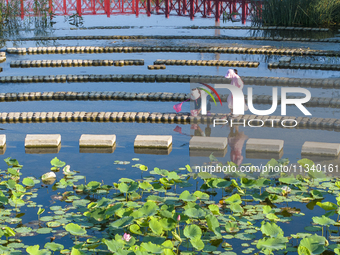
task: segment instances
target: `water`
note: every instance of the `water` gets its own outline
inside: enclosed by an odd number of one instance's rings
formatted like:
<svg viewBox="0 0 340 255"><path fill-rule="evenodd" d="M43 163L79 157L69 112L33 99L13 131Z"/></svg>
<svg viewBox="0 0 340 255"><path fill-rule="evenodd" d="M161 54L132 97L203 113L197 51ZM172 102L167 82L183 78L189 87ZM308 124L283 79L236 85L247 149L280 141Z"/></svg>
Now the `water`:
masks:
<svg viewBox="0 0 340 255"><path fill-rule="evenodd" d="M193 131L191 125L167 124L99 122L70 122L66 123L53 122L49 123L0 124L7 137L7 148L5 154L0 156L0 161L8 157L16 158L24 165L23 176L34 176L38 178L51 169L50 160L55 157L71 165L71 169L78 171L88 180L99 181L110 185L123 177L135 179L141 177L141 170L131 167L133 158L140 158L139 163L147 165L151 169L157 167L172 170L182 167L190 162L189 143ZM339 78L339 72L319 70L296 70L280 69L268 70L267 64L278 60L280 56L196 53L173 53L164 52L156 53L68 54L32 55L7 55L7 61L0 64L5 69L0 75L114 74L180 74L225 75L229 67L167 66L166 70L147 70L146 66L152 64L157 59L181 59L208 60L212 59L258 61L261 65L257 68L237 68L241 76L263 76L307 78ZM55 36L78 35L133 35L137 34L150 35L222 35L245 36L252 35L248 30L205 30L177 29L183 25L215 25L214 20L198 18L191 22L187 17L173 17L166 19L162 16L147 17L142 15L138 18L131 16L83 16L83 27L114 25L144 26L146 28L110 30L70 30L72 26L62 17L56 17L54 28L48 35ZM288 42L213 40L119 40L115 41L105 40L96 40L66 41L50 41L6 42L4 48L13 46L26 47L44 45L53 46L132 46L136 45L155 46L215 46L213 45L255 47L269 45L279 47L309 47L313 49L338 50L340 45L328 43ZM28 102L0 102L1 112L54 111L127 111L174 112L173 107L177 102L121 101L30 101ZM86 82L82 83L28 83L0 84L0 92L55 91L114 91L137 92L173 92L188 93L190 84L186 83L117 83L105 82L101 83ZM301 158L301 147L305 141L338 142L339 133L334 131L305 129L273 128L267 127L261 128L239 127L240 131L249 138L284 139L284 151L280 158L288 158L293 164ZM10 68L9 63L15 60L45 60L63 59L145 59L145 66L106 67L38 68ZM133 143L137 134L173 135L172 149L169 155L139 154L134 148ZM24 141L26 134L62 134L62 145L58 153L40 154L29 154L25 152ZM117 134L117 143L113 153L81 153L79 149L79 139L82 134ZM294 228L281 224L286 234L304 232L303 227L310 222L312 216L323 213L320 208L312 211L306 208L302 203L289 204L300 208L306 215L304 221L294 220ZM313 57L298 57L293 57L292 63L306 63L339 64L339 58ZM313 117L332 118L339 118L340 109L330 108L313 108L308 108ZM201 129L205 134L211 128L211 136L227 137L231 131L227 125L214 127L200 124ZM326 97L339 98L339 91L335 89L308 88L313 97ZM269 160L246 153L244 144L241 149L242 163L264 164ZM52 187L48 186L45 192L41 192L40 202L46 207L54 204ZM255 94L271 95L271 87L247 85L244 90L251 86ZM231 149L229 146L224 156L216 156L219 161L225 163L232 160ZM294 106L288 106L286 115L302 116L301 112ZM28 209L23 220L28 221L36 217L36 210ZM18 36L30 37L38 34L33 31L21 31ZM226 105L213 107L213 111L228 112ZM115 160L130 161L128 165L113 164ZM34 237L24 239L26 244L36 244ZM208 162L209 157L194 157L199 162ZM189 103L184 103L182 108L185 113L190 111ZM260 109L268 109L270 105L254 105ZM340 164L339 158L329 160L335 164ZM67 245L72 243L66 238L60 240ZM320 33L326 37L334 37L332 33ZM240 25L240 23L221 23L221 25ZM280 107L272 114L280 116ZM179 126L183 134L176 132ZM0 168L6 168L4 161ZM233 251L241 251L240 246ZM220 198L220 193L215 198Z"/></svg>

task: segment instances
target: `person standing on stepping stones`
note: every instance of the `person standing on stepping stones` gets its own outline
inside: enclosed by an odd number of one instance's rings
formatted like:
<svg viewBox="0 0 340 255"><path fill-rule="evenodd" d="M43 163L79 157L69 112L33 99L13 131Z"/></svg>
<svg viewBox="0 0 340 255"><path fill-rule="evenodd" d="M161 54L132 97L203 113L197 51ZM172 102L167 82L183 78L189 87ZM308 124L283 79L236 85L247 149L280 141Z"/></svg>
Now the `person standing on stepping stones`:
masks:
<svg viewBox="0 0 340 255"><path fill-rule="evenodd" d="M192 101L194 105L194 109L192 110L191 111L191 116L197 116L200 114L201 110L201 91L197 88L195 88L191 90L191 99L190 97L191 103ZM211 105L210 100L208 100L207 107L207 115L211 115L210 110L211 112Z"/></svg>
<svg viewBox="0 0 340 255"><path fill-rule="evenodd" d="M239 75L237 69L229 69L227 74L226 74L225 78L231 79L231 85L235 86L239 88L243 89L244 85L244 84ZM230 114L233 116L231 117L236 117L239 115L234 115L233 112L233 97L232 93L230 93L227 99L228 106L231 111ZM248 107L245 102L245 105L244 110L247 111L248 109Z"/></svg>

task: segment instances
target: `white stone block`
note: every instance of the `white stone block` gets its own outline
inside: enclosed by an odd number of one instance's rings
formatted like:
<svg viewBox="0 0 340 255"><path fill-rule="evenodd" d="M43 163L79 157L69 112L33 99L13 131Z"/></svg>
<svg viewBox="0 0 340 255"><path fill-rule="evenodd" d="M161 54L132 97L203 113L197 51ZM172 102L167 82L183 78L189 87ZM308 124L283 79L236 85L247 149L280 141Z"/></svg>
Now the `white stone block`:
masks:
<svg viewBox="0 0 340 255"><path fill-rule="evenodd" d="M307 141L303 144L301 154L318 155L332 156L336 156L339 155L340 151L340 143L331 143L315 142L311 142Z"/></svg>
<svg viewBox="0 0 340 255"><path fill-rule="evenodd" d="M172 143L172 136L170 135L137 135L134 142L134 147L151 147L164 148L168 148Z"/></svg>
<svg viewBox="0 0 340 255"><path fill-rule="evenodd" d="M116 135L98 135L82 134L79 140L79 146L82 147L111 147L115 144L116 140Z"/></svg>
<svg viewBox="0 0 340 255"><path fill-rule="evenodd" d="M6 143L6 135L2 134L1 136L0 134L0 148L1 148L5 147Z"/></svg>
<svg viewBox="0 0 340 255"><path fill-rule="evenodd" d="M192 137L189 143L189 148L192 149L207 149L218 150L222 150L226 147L227 147L228 142L228 138L226 137L209 137L196 136Z"/></svg>
<svg viewBox="0 0 340 255"><path fill-rule="evenodd" d="M269 139L261 139L249 138L246 144L246 151L268 152L280 152L283 148L284 142L283 140Z"/></svg>
<svg viewBox="0 0 340 255"><path fill-rule="evenodd" d="M25 147L58 147L61 142L61 135L59 134L27 134L25 140Z"/></svg>

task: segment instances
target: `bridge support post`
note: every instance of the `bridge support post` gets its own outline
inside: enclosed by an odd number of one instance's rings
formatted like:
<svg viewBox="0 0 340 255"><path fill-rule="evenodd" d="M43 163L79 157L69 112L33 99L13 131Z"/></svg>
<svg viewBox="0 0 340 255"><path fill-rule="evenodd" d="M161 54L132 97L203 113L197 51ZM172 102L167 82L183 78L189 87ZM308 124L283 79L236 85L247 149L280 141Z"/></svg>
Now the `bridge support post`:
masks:
<svg viewBox="0 0 340 255"><path fill-rule="evenodd" d="M49 0L49 13L52 14L53 12L53 7L52 0Z"/></svg>
<svg viewBox="0 0 340 255"><path fill-rule="evenodd" d="M77 5L76 7L78 15L81 16L82 15L81 10L81 0L78 0L76 1Z"/></svg>
<svg viewBox="0 0 340 255"><path fill-rule="evenodd" d="M149 0L147 0L147 15L148 17L151 16L151 1Z"/></svg>
<svg viewBox="0 0 340 255"><path fill-rule="evenodd" d="M195 12L194 7L194 0L190 0L190 19L193 20L194 20L194 16Z"/></svg>
<svg viewBox="0 0 340 255"><path fill-rule="evenodd" d="M211 1L209 0L205 1L207 2L207 15L210 16L211 14Z"/></svg>
<svg viewBox="0 0 340 255"><path fill-rule="evenodd" d="M246 15L247 17L246 12L247 8L246 4L246 0L242 0L242 24L245 24L246 22Z"/></svg>
<svg viewBox="0 0 340 255"><path fill-rule="evenodd" d="M139 16L139 0L135 0L136 1L136 17L138 17ZM134 0L133 0L134 1Z"/></svg>
<svg viewBox="0 0 340 255"><path fill-rule="evenodd" d="M24 19L24 4L23 0L20 0L21 10L21 19Z"/></svg>
<svg viewBox="0 0 340 255"><path fill-rule="evenodd" d="M169 5L169 0L165 0L165 14L166 18L169 18L169 14L170 10Z"/></svg>
<svg viewBox="0 0 340 255"><path fill-rule="evenodd" d="M220 19L220 4L219 0L215 0L215 20L217 23Z"/></svg>
<svg viewBox="0 0 340 255"><path fill-rule="evenodd" d="M63 5L64 15L68 14L67 13L67 9L66 0L63 0Z"/></svg>
<svg viewBox="0 0 340 255"><path fill-rule="evenodd" d="M159 0L156 0L155 2L156 8L156 12L158 15L159 11Z"/></svg>
<svg viewBox="0 0 340 255"><path fill-rule="evenodd" d="M110 0L105 0L104 4L106 13L108 18L109 17L110 17L111 10L110 5Z"/></svg>
<svg viewBox="0 0 340 255"><path fill-rule="evenodd" d="M232 5L232 11L233 13L237 12L236 4L236 0L233 0Z"/></svg>
<svg viewBox="0 0 340 255"><path fill-rule="evenodd" d="M182 12L185 16L187 13L187 0L183 0L183 10Z"/></svg>

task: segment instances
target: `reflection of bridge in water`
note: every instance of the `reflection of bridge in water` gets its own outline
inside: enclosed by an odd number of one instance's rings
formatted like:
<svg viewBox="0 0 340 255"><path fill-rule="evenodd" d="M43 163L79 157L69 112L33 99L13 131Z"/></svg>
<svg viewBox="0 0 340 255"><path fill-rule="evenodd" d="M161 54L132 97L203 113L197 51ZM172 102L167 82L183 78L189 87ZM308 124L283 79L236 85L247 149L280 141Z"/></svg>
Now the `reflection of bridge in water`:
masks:
<svg viewBox="0 0 340 255"><path fill-rule="evenodd" d="M48 10L56 15L67 15L78 14L79 16L84 15L106 15L108 16L118 14L133 14L137 16L140 14L147 14L148 16L156 14L164 14L167 18L171 15L182 16L188 16L192 19L197 16L206 17L214 17L217 22L224 13L230 17L236 13L237 13L244 24L248 15L256 15L261 8L261 0L48 0ZM21 8L21 16L22 18L30 13L34 13L35 0L20 0Z"/></svg>

